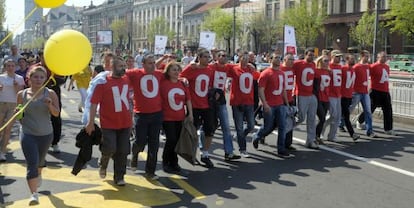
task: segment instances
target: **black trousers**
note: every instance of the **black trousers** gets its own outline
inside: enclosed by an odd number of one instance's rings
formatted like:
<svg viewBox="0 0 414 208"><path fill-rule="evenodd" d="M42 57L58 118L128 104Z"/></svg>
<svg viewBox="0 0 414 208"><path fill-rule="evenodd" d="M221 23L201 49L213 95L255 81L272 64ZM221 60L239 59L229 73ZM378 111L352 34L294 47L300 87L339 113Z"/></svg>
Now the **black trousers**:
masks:
<svg viewBox="0 0 414 208"><path fill-rule="evenodd" d="M354 134L354 130L351 123L350 118L350 113L349 108L352 102L352 98L348 98L342 97L341 99L341 103L342 117L344 120L345 125L348 131L350 136L352 137Z"/></svg>
<svg viewBox="0 0 414 208"><path fill-rule="evenodd" d="M163 161L163 166L168 166L173 167L178 165L178 159L176 151L175 153L175 148L180 136L182 125L182 121L164 121L163 124L163 128L165 132L166 138L166 140L164 148L162 157Z"/></svg>
<svg viewBox="0 0 414 208"><path fill-rule="evenodd" d="M390 93L376 90L372 90L370 93L371 105L371 112L373 113L377 107L381 107L382 108L383 116L383 125L384 131L388 131L393 129L393 113L391 99ZM364 121L363 111L359 116L357 120L361 123L365 122Z"/></svg>
<svg viewBox="0 0 414 208"><path fill-rule="evenodd" d="M61 115L60 112L58 116L51 116L51 120L53 129L53 138L52 145L57 145L60 140L62 132L62 122ZM59 107L60 109L62 108L61 97L61 92L60 85L58 84L48 87L53 90L57 95L59 103Z"/></svg>
<svg viewBox="0 0 414 208"><path fill-rule="evenodd" d="M320 138L324 124L326 120L326 116L329 109L329 102L318 101L317 115L319 120L319 121L316 127L316 135L319 139Z"/></svg>

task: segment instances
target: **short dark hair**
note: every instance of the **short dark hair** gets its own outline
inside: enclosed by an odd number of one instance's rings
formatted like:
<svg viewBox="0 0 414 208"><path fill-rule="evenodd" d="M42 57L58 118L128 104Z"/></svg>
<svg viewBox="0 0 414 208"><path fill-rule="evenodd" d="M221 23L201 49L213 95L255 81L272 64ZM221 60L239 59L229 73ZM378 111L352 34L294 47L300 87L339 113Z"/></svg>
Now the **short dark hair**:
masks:
<svg viewBox="0 0 414 208"><path fill-rule="evenodd" d="M306 56L309 52L313 52L314 54L314 48L306 48L305 51L304 55L305 54Z"/></svg>

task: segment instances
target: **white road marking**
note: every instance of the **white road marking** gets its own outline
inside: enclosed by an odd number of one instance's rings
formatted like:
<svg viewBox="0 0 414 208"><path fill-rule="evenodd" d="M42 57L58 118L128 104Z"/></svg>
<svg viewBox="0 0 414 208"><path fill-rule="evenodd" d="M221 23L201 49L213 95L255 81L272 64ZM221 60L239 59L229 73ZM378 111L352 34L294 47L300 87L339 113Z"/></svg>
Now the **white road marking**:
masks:
<svg viewBox="0 0 414 208"><path fill-rule="evenodd" d="M382 168L395 172L402 174L407 176L414 177L414 172L409 171L396 167L379 162L374 160L344 152L333 148L331 148L325 145L319 145L319 149L331 152L340 155L351 158L355 160L356 160ZM304 139L293 137L293 140L300 143L304 145L306 141ZM277 135L277 131L274 131L271 133ZM259 127L255 126L256 130Z"/></svg>

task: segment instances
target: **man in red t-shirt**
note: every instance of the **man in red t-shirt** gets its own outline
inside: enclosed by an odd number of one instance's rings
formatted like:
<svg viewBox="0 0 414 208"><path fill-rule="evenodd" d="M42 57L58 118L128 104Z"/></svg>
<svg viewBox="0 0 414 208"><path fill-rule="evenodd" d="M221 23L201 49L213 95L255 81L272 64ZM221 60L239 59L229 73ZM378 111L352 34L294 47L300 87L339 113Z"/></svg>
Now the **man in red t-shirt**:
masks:
<svg viewBox="0 0 414 208"><path fill-rule="evenodd" d="M355 73L355 77L354 92L352 98L352 102L349 108L351 113L355 108L357 104L361 102L363 110L363 113L360 114L356 122L357 128L361 129L361 125L365 120L366 131L366 135L375 138L376 136L374 132L373 133L372 123L371 104L371 100L368 94L368 90L369 68L369 61L370 53L364 49L360 54L360 59L359 63L355 64L353 67Z"/></svg>
<svg viewBox="0 0 414 208"><path fill-rule="evenodd" d="M228 161L231 160L240 159L239 155L234 154L233 150L234 150L231 132L230 127L225 95L226 89L227 72L232 68L232 65L227 63L227 56L225 51L217 51L216 54L216 62L209 65L210 68L213 72L213 78L212 82L213 88L219 92L223 92L218 96L222 96L221 100L224 102L217 103L215 107L220 124L223 135L223 143L225 155L224 154L224 159Z"/></svg>
<svg viewBox="0 0 414 208"><path fill-rule="evenodd" d="M132 149L131 169L136 170L138 156L138 152L142 152L148 143L148 155L145 170L145 177L152 179L157 179L155 172L157 161L157 156L159 145L159 136L162 123L162 100L160 92L160 83L164 76L162 72L155 69L155 59L153 55L145 55L142 61L143 69L138 69L128 70L126 74L130 80L132 86L134 90L133 100L134 102L135 136L136 138L133 144Z"/></svg>
<svg viewBox="0 0 414 208"><path fill-rule="evenodd" d="M284 72L285 78L285 87L288 101L290 106L293 106L297 104L294 101L293 91L294 87L294 71L292 67L294 62L294 58L292 54L288 53L284 56L284 60L281 66L280 65L280 70ZM292 130L286 133L286 137L285 146L288 150L297 150L292 146L293 136L293 128Z"/></svg>
<svg viewBox="0 0 414 208"><path fill-rule="evenodd" d="M371 87L370 97L371 99L371 113L373 113L377 107L381 107L383 112L383 123L384 133L390 135L397 135L393 130L393 116L391 98L389 91L389 75L390 71L389 67L386 63L386 52L380 52L377 56L377 62L370 65Z"/></svg>
<svg viewBox="0 0 414 208"><path fill-rule="evenodd" d="M199 49L198 53L198 63L194 64L187 65L180 74L180 78L184 78L188 81L190 94L193 107L194 124L198 130L202 126L204 134L200 133L202 145L201 150L201 162L203 162L207 168L213 168L214 166L209 157L209 149L211 145L214 132L214 116L213 112L209 108L208 96L208 92L211 87L211 85L213 74L213 70L210 69L208 65L210 57L209 51L205 49Z"/></svg>
<svg viewBox="0 0 414 208"><path fill-rule="evenodd" d="M271 58L271 67L267 68L261 73L258 82L258 89L259 97L262 103L263 107L263 111L264 123L257 133L254 137L253 144L254 148L258 149L258 142L260 138L261 138L273 130L276 122L278 125L278 134L277 145L278 155L282 157L289 157L290 155L287 151L285 145L286 134L285 130L286 122L286 112L287 110L284 104L288 105L288 101L286 93L285 84L285 74L279 69L281 56L273 54Z"/></svg>
<svg viewBox="0 0 414 208"><path fill-rule="evenodd" d="M316 138L316 121L317 103L317 99L313 92L314 88L315 64L313 61L314 57L314 52L313 48L305 49L305 56L304 60L300 60L295 62L292 67L295 72L296 80L295 84L296 88L295 93L297 97L297 103L299 112L299 118L298 123L303 122L306 118L307 134L306 147L314 149L318 149L318 145L315 140Z"/></svg>
<svg viewBox="0 0 414 208"><path fill-rule="evenodd" d="M89 113L89 119L85 129L88 134L91 135L95 128L94 124L98 103L100 106L99 112L100 118L100 123L102 130L102 136L100 166L99 174L101 178L105 178L107 166L110 158L113 158L114 162L114 181L116 185L123 186L125 185L124 176L126 173L127 157L130 151L130 144L129 139L132 123L132 117L130 111L130 107L128 99L128 94L130 86L128 77L124 76L126 65L122 59L117 57L112 60L113 69L106 78L107 82L96 86L91 99L91 107Z"/></svg>
<svg viewBox="0 0 414 208"><path fill-rule="evenodd" d="M341 96L342 74L341 76L342 71L342 67L340 63L342 55L339 50L333 50L331 53L331 61L329 65L331 78L330 88L328 93L329 97L329 116L324 125L324 129L330 124L329 134L328 132L327 141L338 142L336 136L337 130L339 126L341 118ZM323 134L324 131L322 131L322 136Z"/></svg>
<svg viewBox="0 0 414 208"><path fill-rule="evenodd" d="M359 135L355 133L350 120L350 112L349 108L352 102L353 91L354 91L355 74L353 66L355 65L355 59L354 55L350 54L346 56L346 65L342 67L342 80L341 95L342 93L341 104L343 122L345 125L351 138L355 141L361 137Z"/></svg>
<svg viewBox="0 0 414 208"><path fill-rule="evenodd" d="M254 101L253 76L255 68L248 65L248 52L243 52L240 58L240 62L238 65L234 65L228 72L228 76L233 79L232 80L230 95L230 104L232 108L234 123L236 130L240 153L242 157L249 157L246 148L246 137L254 128ZM245 118L248 126L244 127L244 120Z"/></svg>

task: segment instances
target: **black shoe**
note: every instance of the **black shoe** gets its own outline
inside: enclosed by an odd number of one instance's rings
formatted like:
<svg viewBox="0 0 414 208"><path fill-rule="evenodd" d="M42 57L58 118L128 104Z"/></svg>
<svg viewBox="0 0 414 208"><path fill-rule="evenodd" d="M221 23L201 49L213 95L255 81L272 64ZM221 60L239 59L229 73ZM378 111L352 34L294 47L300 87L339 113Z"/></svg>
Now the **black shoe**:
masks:
<svg viewBox="0 0 414 208"><path fill-rule="evenodd" d="M265 139L263 138L259 140L260 144L265 144Z"/></svg>
<svg viewBox="0 0 414 208"><path fill-rule="evenodd" d="M254 139L253 142L253 147L256 149L258 149L259 144L259 140L258 139Z"/></svg>
<svg viewBox="0 0 414 208"><path fill-rule="evenodd" d="M209 158L210 157L201 157L201 162L205 163L205 166L208 168L213 168L214 166L214 165Z"/></svg>
<svg viewBox="0 0 414 208"><path fill-rule="evenodd" d="M290 153L284 152L278 152L278 156L282 158L289 158L293 155L288 154Z"/></svg>
<svg viewBox="0 0 414 208"><path fill-rule="evenodd" d="M175 172L180 172L181 171L181 167L177 164L175 165L173 165L172 168Z"/></svg>
<svg viewBox="0 0 414 208"><path fill-rule="evenodd" d="M225 154L225 160L227 161L236 160L241 158L241 156L233 154L233 153L229 154Z"/></svg>
<svg viewBox="0 0 414 208"><path fill-rule="evenodd" d="M339 130L342 132L346 132L345 128L343 127L339 127Z"/></svg>
<svg viewBox="0 0 414 208"><path fill-rule="evenodd" d="M297 149L296 148L292 146L290 146L286 147L287 150L292 151L296 151Z"/></svg>
<svg viewBox="0 0 414 208"><path fill-rule="evenodd" d="M163 168L164 172L169 173L175 173L176 172L173 167L169 166L170 165L167 165L163 166Z"/></svg>

